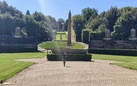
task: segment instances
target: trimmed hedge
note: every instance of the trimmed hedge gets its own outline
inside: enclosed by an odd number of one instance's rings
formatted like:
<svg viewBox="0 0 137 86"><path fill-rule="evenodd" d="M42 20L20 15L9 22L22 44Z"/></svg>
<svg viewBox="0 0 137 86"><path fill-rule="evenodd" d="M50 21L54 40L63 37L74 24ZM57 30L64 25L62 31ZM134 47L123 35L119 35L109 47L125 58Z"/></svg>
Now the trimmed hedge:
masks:
<svg viewBox="0 0 137 86"><path fill-rule="evenodd" d="M37 52L38 51L37 46L30 47L20 46L0 46L0 53L8 53L21 52Z"/></svg>
<svg viewBox="0 0 137 86"><path fill-rule="evenodd" d="M101 54L105 54L116 55L120 55L133 56L137 56L137 50L132 50L120 49L121 50L115 49L89 49L88 52L90 53Z"/></svg>
<svg viewBox="0 0 137 86"><path fill-rule="evenodd" d="M86 29L85 28L82 32L82 41L85 43L89 43L89 38L90 30Z"/></svg>
<svg viewBox="0 0 137 86"><path fill-rule="evenodd" d="M91 61L92 57L92 55L90 54L82 54L84 55L80 54L82 55L78 54L68 54L67 57L67 61ZM61 61L62 59L62 55L54 54L48 54L47 57L48 61Z"/></svg>
<svg viewBox="0 0 137 86"><path fill-rule="evenodd" d="M105 32L91 32L90 35L90 39L95 40L102 40L103 39L105 34L103 33Z"/></svg>
<svg viewBox="0 0 137 86"><path fill-rule="evenodd" d="M67 52L67 54L87 54L88 50L86 49L65 49L58 48L54 49L51 49L52 53L55 53L62 54L63 52Z"/></svg>

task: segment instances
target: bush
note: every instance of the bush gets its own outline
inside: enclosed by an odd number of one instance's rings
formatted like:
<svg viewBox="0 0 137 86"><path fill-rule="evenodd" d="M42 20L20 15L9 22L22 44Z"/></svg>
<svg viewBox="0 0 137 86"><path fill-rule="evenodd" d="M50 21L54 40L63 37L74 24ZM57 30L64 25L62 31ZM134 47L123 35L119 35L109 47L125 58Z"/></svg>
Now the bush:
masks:
<svg viewBox="0 0 137 86"><path fill-rule="evenodd" d="M116 55L120 55L133 56L137 56L137 50L132 50L120 49L122 50L114 49L89 49L88 52L90 53L101 54L105 54Z"/></svg>
<svg viewBox="0 0 137 86"><path fill-rule="evenodd" d="M90 54L68 54L67 57L67 61L91 61L92 57L92 55ZM47 57L48 61L61 61L62 59L62 55L60 54L61 55L57 54L48 54Z"/></svg>

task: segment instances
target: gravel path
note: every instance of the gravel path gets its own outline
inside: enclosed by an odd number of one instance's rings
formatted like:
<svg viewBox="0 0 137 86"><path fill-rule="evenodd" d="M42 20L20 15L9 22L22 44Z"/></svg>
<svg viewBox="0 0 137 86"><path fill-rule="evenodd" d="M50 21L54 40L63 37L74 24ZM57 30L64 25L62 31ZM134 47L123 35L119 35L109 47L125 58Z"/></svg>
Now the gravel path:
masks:
<svg viewBox="0 0 137 86"><path fill-rule="evenodd" d="M43 58L39 59L33 59L21 60L24 61L32 61L36 63L32 66L26 69L18 74L14 77L8 80L2 85L0 85L1 86L137 86L137 71L127 69L119 67L114 65L110 65L110 63L113 61L98 60L94 60L94 62L90 62L70 61L67 62L66 67L63 67L63 65L62 61L47 61L46 58ZM3 85L5 84L10 84L8 85Z"/></svg>

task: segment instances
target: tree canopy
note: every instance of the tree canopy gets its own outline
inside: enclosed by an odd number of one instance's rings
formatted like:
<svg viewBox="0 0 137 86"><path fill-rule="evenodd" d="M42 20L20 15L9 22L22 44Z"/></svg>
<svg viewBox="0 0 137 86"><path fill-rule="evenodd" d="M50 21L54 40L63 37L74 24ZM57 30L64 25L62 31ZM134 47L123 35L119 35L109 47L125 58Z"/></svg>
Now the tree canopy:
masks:
<svg viewBox="0 0 137 86"><path fill-rule="evenodd" d="M105 29L109 29L111 33L112 38L117 39L125 39L129 38L131 33L130 32L130 31L133 27L136 31L137 33L137 8L135 7L129 7L129 6L121 8L117 8L116 6L112 7L107 11L105 13L105 11L99 14L98 15L98 11L94 8L88 8L90 7L82 9L81 14L74 15L73 18L73 22L74 20L73 25L75 27L73 27L75 31L76 35L76 36L83 33L82 32L81 29L82 30L88 29L88 32L89 30L91 34L91 38L94 39L102 39L103 37L103 36ZM75 29L77 28L81 31L80 33L76 33L80 31L76 30ZM84 22L82 23L81 24L81 25L77 22ZM79 18L82 18L80 21ZM80 39L81 39L80 35L79 38ZM83 27L78 27L81 26L82 26ZM83 34L84 35L86 35L87 34Z"/></svg>
<svg viewBox="0 0 137 86"><path fill-rule="evenodd" d="M22 14L22 12L13 7L8 5L5 1L1 2L0 3L0 35L6 35L13 36L15 33L15 29L16 27L20 27L21 29L21 35L26 37L27 36L32 36L36 38L38 42L50 39L52 39L54 34L52 34L52 30L58 29L55 26L57 23L55 18L50 16L46 16L40 12L35 11L33 14L32 13L31 15L29 10L26 11L26 14Z"/></svg>
<svg viewBox="0 0 137 86"><path fill-rule="evenodd" d="M84 35L88 35L86 33L84 34L82 34L82 30L83 31L90 31L91 38L94 39L102 39L105 29L109 29L111 33L111 36L115 39L125 39L129 37L130 35L130 31L133 27L136 31L137 29L137 8L135 7L129 7L117 8L115 5L114 7L110 7L110 9L99 14L97 9L88 7L81 10L81 14L74 15L72 18L72 26L75 32L76 38L77 41L81 41L83 37L81 36L83 35L86 37L89 37ZM51 16L47 16L40 12L35 11L35 12L31 14L29 10L26 10L26 14L24 14L20 11L14 7L10 6L4 1L3 1L1 2L0 3L0 36L4 35L8 35L13 36L15 33L15 29L16 27L20 27L21 29L21 35L26 37L27 36L32 36L36 38L39 42L42 41L50 39L52 40L53 36L54 35L52 31L55 30L67 30L67 28L68 20L65 20L61 18L57 20L53 17Z"/></svg>

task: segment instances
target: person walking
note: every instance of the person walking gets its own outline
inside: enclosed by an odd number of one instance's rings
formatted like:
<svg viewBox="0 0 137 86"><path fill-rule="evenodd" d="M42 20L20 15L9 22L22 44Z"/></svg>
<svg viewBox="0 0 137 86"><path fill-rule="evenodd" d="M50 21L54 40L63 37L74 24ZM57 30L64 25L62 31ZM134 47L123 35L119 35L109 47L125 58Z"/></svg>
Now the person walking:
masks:
<svg viewBox="0 0 137 86"><path fill-rule="evenodd" d="M65 54L64 52L62 58L64 67L65 67L67 56L66 52Z"/></svg>

